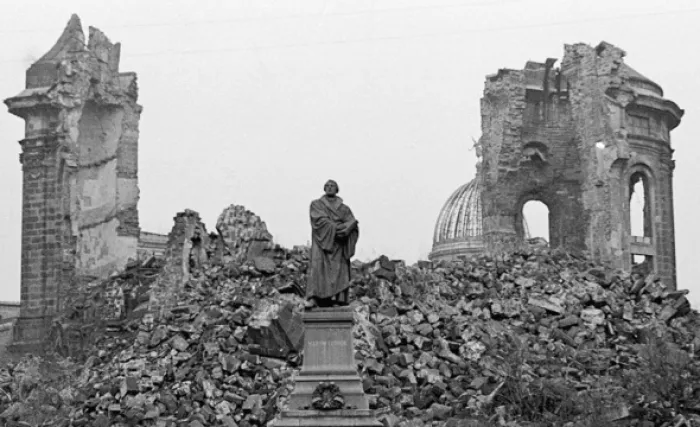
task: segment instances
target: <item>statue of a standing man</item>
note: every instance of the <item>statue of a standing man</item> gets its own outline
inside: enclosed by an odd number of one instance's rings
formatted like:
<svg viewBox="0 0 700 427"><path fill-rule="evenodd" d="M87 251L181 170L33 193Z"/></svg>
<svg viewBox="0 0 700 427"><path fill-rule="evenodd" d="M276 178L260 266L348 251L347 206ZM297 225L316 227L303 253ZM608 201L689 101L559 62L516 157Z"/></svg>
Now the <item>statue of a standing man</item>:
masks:
<svg viewBox="0 0 700 427"><path fill-rule="evenodd" d="M307 308L318 306L348 305L348 292L350 284L350 260L354 253L359 234L358 222L354 217L350 209L337 194L339 190L337 183L330 179L324 186L325 195L310 204L310 219L312 231L311 259L310 270L306 288Z"/></svg>

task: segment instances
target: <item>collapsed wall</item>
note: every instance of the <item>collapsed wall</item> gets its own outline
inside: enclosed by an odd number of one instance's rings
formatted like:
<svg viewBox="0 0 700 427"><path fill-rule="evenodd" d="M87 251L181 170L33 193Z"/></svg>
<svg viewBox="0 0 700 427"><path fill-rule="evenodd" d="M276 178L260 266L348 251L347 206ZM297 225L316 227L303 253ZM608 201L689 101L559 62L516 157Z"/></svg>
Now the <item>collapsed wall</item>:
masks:
<svg viewBox="0 0 700 427"><path fill-rule="evenodd" d="M103 278L114 272L123 270L129 259L136 258L140 232L137 205L139 197L137 182L137 148L141 107L137 102L136 74L119 72L120 44L112 44L100 30L90 27L87 46L79 18L74 14L55 46L28 69L26 75L26 89L16 96L5 100L10 112L24 119L26 123L20 158L23 170L21 297L20 316L15 326L13 340L16 346L30 345L41 341L53 316L61 309L62 295L74 276Z"/></svg>
<svg viewBox="0 0 700 427"><path fill-rule="evenodd" d="M476 169L482 190L483 238L487 248L496 249L524 239L522 210L525 203L534 199L543 203L549 208L549 234L551 246L587 251L597 260L628 271L640 264L654 271L673 289L676 285L672 177L674 166L669 132L680 123L683 112L675 103L664 98L662 88L624 63L625 51L603 41L596 48L583 44L567 45L560 69L554 67L556 59L547 59L545 63L528 62L523 70L502 69L487 79L481 104L482 118L482 136L476 148L480 161ZM641 181L644 200L643 233L632 232L630 214L630 197Z"/></svg>

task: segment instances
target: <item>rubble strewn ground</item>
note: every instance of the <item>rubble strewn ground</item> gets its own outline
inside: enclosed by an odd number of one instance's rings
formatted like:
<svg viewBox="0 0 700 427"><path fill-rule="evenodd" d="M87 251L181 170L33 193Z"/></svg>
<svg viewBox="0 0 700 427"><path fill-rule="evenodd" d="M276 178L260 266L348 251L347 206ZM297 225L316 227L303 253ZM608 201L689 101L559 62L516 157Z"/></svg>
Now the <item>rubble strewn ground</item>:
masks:
<svg viewBox="0 0 700 427"><path fill-rule="evenodd" d="M8 361L13 359L17 359L19 357L9 352L7 348L11 342L12 338L12 332L11 328L3 330L0 327L0 361Z"/></svg>
<svg viewBox="0 0 700 427"><path fill-rule="evenodd" d="M699 319L681 291L668 291L656 277L621 273L593 264L584 257L539 247L452 264L420 262L412 266L383 257L370 263L353 262L356 359L367 395L380 420L387 426L594 426L606 425L679 426L700 425L700 366L694 354L700 347ZM0 425L15 426L261 426L273 419L284 405L292 386L292 375L301 364L301 314L308 256L306 248L276 249L244 261L220 248L221 239L211 239L209 248L197 248L198 262L191 261L186 283L176 291L176 304L157 318L148 311L149 286L157 281L165 266L154 259L134 266L105 282L80 284L63 317L56 322L46 357L28 357L0 369ZM209 258L201 260L202 249Z"/></svg>

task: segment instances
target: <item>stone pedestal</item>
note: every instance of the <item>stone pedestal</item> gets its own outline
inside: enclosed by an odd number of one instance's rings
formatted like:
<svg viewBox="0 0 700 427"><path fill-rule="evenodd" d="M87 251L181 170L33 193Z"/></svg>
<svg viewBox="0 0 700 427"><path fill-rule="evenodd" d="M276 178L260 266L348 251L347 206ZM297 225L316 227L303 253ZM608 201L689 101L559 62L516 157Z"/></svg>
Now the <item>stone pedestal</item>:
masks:
<svg viewBox="0 0 700 427"><path fill-rule="evenodd" d="M364 393L361 380L357 372L354 359L352 330L353 322L353 311L348 306L338 308L323 308L304 313L303 320L305 328L304 361L300 373L295 377L294 388L288 403L288 409L283 411L280 419L273 421L270 425L276 427L299 426L329 427L335 426L378 427L383 426L373 416L369 408L368 399ZM313 403L314 393L322 383L336 385L344 407L336 409L315 409Z"/></svg>

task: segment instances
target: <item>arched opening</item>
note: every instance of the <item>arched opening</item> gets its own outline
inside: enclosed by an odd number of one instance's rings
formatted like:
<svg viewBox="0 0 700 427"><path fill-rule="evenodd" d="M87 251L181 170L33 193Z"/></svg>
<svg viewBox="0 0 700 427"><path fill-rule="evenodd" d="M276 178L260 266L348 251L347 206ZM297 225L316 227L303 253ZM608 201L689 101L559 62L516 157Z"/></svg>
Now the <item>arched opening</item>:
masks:
<svg viewBox="0 0 700 427"><path fill-rule="evenodd" d="M529 244L539 246L549 246L550 236L550 215L549 208L543 202L536 200L530 200L523 205L522 210L522 234L523 240Z"/></svg>
<svg viewBox="0 0 700 427"><path fill-rule="evenodd" d="M637 172L631 175L629 184L630 198L629 202L630 208L629 212L630 216L630 231L632 236L651 237L651 225L648 180L645 174Z"/></svg>
<svg viewBox="0 0 700 427"><path fill-rule="evenodd" d="M648 175L639 171L631 175L629 181L629 216L630 234L633 242L637 244L652 246L652 212L650 192L650 186ZM652 256L638 253L632 253L632 270L644 273L649 272L653 270L652 263Z"/></svg>

